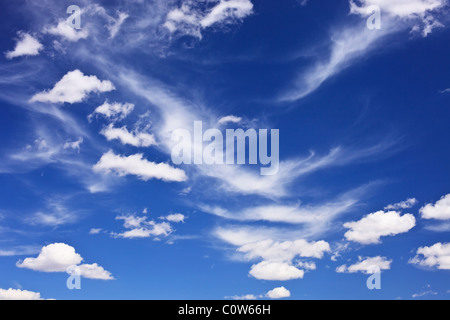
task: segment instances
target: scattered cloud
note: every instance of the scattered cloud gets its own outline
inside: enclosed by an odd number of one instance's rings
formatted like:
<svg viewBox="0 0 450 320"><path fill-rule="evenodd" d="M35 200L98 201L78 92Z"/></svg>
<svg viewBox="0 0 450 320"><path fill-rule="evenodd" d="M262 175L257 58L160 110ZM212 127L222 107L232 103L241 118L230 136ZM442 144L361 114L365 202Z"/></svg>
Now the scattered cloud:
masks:
<svg viewBox="0 0 450 320"><path fill-rule="evenodd" d="M9 288L11 289L6 290L4 289L0 289L0 300L16 300L20 301L33 300L45 300L42 298L40 293L25 290L15 289Z"/></svg>
<svg viewBox="0 0 450 320"><path fill-rule="evenodd" d="M395 204L391 204L385 207L385 210L395 210L408 209L413 207L418 204L418 200L414 198L411 198L406 200Z"/></svg>
<svg viewBox="0 0 450 320"><path fill-rule="evenodd" d="M424 267L432 268L436 268L440 270L450 270L450 243L437 243L430 247L421 247L417 250L417 254L414 258L410 259L409 263Z"/></svg>
<svg viewBox="0 0 450 320"><path fill-rule="evenodd" d="M359 257L359 262L349 266L343 265L337 268L336 271L338 273L355 273L360 272L368 274L379 272L381 270L390 270L392 261L384 257L378 256L377 257L365 258Z"/></svg>
<svg viewBox="0 0 450 320"><path fill-rule="evenodd" d="M91 122L93 115L102 115L107 119L113 122L124 120L134 109L136 105L129 103L109 103L106 100L101 106L97 107L93 113L87 117Z"/></svg>
<svg viewBox="0 0 450 320"><path fill-rule="evenodd" d="M115 128L113 124L108 125L110 126L104 128L100 133L105 136L108 141L119 140L122 144L127 145L138 147L149 147L157 144L154 135L148 133L135 131L129 132L126 126L119 128Z"/></svg>
<svg viewBox="0 0 450 320"><path fill-rule="evenodd" d="M13 51L9 51L5 54L7 59L11 59L23 56L34 56L39 55L40 51L44 48L42 44L35 38L29 34L22 32L18 33L19 38Z"/></svg>
<svg viewBox="0 0 450 320"><path fill-rule="evenodd" d="M107 173L114 172L120 176L133 175L138 177L142 180L147 181L151 179L159 179L165 181L182 182L187 180L186 174L183 170L175 168L165 163L161 163L157 164L149 161L143 158L143 154L132 155L127 157L114 154L114 152L110 150L102 156L98 163L93 167L94 171Z"/></svg>
<svg viewBox="0 0 450 320"><path fill-rule="evenodd" d="M230 123L232 123L236 124L241 122L243 118L231 115L229 116L225 116L218 120L218 125L224 125Z"/></svg>
<svg viewBox="0 0 450 320"><path fill-rule="evenodd" d="M77 42L83 39L87 39L89 35L89 31L88 28L84 27L78 30L68 25L66 20L60 20L57 25L45 28L43 33L48 33L55 36L58 36L65 40L72 42Z"/></svg>
<svg viewBox="0 0 450 320"><path fill-rule="evenodd" d="M41 92L33 96L30 101L32 102L55 103L67 103L72 104L81 102L92 92L96 93L109 92L115 90L114 86L109 80L101 81L95 76L86 76L79 70L75 70L70 72L69 72L59 81L55 85L51 90Z"/></svg>
<svg viewBox="0 0 450 320"><path fill-rule="evenodd" d="M67 272L69 268L73 269L75 267L81 270L81 276L91 279L113 280L114 279L110 273L96 264L88 265L90 264L82 264L83 258L77 253L73 247L63 243L53 243L42 248L39 254L36 258L27 258L23 260L19 260L16 264L19 268L31 269L31 270L50 273L55 272Z"/></svg>
<svg viewBox="0 0 450 320"><path fill-rule="evenodd" d="M267 292L266 296L271 299L278 299L287 298L291 296L291 292L284 287L278 287L271 290L268 292Z"/></svg>
<svg viewBox="0 0 450 320"><path fill-rule="evenodd" d="M357 242L363 244L378 244L381 242L380 237L387 236L394 236L398 234L405 233L412 229L416 223L415 217L411 214L406 214L402 216L399 212L391 211L387 212L379 211L368 215L358 221L354 222L345 223L344 227L350 230L345 233L345 238L350 241Z"/></svg>
<svg viewBox="0 0 450 320"><path fill-rule="evenodd" d="M422 218L427 219L446 220L450 220L450 194L444 196L438 201L434 204L428 204L421 208L420 211Z"/></svg>
<svg viewBox="0 0 450 320"><path fill-rule="evenodd" d="M140 217L133 215L124 215L116 217L116 220L124 220L124 227L129 230L125 231L121 233L111 233L112 236L117 238L134 239L156 237L163 236L165 237L171 234L173 230L170 224L166 222L158 223L152 220L148 221L146 216Z"/></svg>
<svg viewBox="0 0 450 320"><path fill-rule="evenodd" d="M202 39L202 30L210 27L224 24L235 23L245 18L253 13L253 3L249 0L214 0L212 1L184 1L181 6L170 11L167 16L164 26L170 33L178 33L184 35L188 35ZM215 4L211 7L208 5L212 3Z"/></svg>
<svg viewBox="0 0 450 320"><path fill-rule="evenodd" d="M168 221L176 223L185 222L183 221L187 218L182 214L171 214L162 218Z"/></svg>

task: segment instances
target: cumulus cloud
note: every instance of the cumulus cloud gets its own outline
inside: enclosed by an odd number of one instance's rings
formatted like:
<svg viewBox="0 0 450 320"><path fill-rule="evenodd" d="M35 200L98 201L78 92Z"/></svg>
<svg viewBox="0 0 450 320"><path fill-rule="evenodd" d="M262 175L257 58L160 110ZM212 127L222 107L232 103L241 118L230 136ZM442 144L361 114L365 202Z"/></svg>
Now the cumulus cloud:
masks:
<svg viewBox="0 0 450 320"><path fill-rule="evenodd" d="M324 241L312 242L308 242L305 240L278 242L271 240L264 240L245 244L237 249L237 252L244 254L244 258L248 260L262 259L263 261L251 267L250 274L257 279L266 280L278 280L282 281L303 278L304 274L304 270L297 268L302 267L309 270L315 269L315 264L313 269L310 264L298 263L296 267L292 264L295 257L308 258L314 258L321 259L325 253L330 251L330 247L328 243Z"/></svg>
<svg viewBox="0 0 450 320"><path fill-rule="evenodd" d="M164 181L177 182L182 182L187 180L186 174L183 170L172 167L165 163L158 163L151 162L143 158L143 154L132 155L127 157L125 156L115 155L113 151L109 151L103 155L97 164L93 167L94 171L107 173L114 172L120 176L133 175L139 177L142 181L147 181L151 179L159 179Z"/></svg>
<svg viewBox="0 0 450 320"><path fill-rule="evenodd" d="M436 243L435 245L428 247L421 247L417 250L417 254L414 258L410 259L409 263L418 265L423 267L436 268L440 270L450 270L450 243Z"/></svg>
<svg viewBox="0 0 450 320"><path fill-rule="evenodd" d="M164 26L169 32L174 33L176 32L185 35L193 36L198 38L202 38L202 30L216 25L234 23L243 19L253 13L253 3L249 0L213 0L208 3L214 3L213 7L207 7L208 2L184 1L181 6L170 11L167 16Z"/></svg>
<svg viewBox="0 0 450 320"><path fill-rule="evenodd" d="M31 98L31 102L58 103L70 103L70 104L82 102L90 93L96 93L109 92L115 90L114 86L111 82L106 80L104 81L99 80L96 76L86 76L79 70L75 70L70 72L69 72L59 81L55 85L51 90L41 92L35 95Z"/></svg>
<svg viewBox="0 0 450 320"><path fill-rule="evenodd" d="M287 263L281 262L277 262L263 261L259 263L252 266L249 274L255 278L260 280L279 281L285 281L297 279L300 279L304 277L304 271L297 268Z"/></svg>
<svg viewBox="0 0 450 320"><path fill-rule="evenodd" d="M110 103L106 100L101 106L97 107L93 113L87 117L90 122L93 116L98 114L113 122L115 122L123 120L134 110L135 106L134 104L126 103Z"/></svg>
<svg viewBox="0 0 450 320"><path fill-rule="evenodd" d="M22 56L34 56L38 55L43 48L43 45L34 37L27 33L19 32L19 38L13 51L9 51L5 54L7 59L11 59Z"/></svg>
<svg viewBox="0 0 450 320"><path fill-rule="evenodd" d="M421 216L425 219L448 220L450 219L450 194L449 194L445 196L444 196L438 201L434 204L428 204L420 209Z"/></svg>
<svg viewBox="0 0 450 320"><path fill-rule="evenodd" d="M344 227L351 230L345 233L345 238L350 241L357 242L363 244L377 244L381 242L379 237L386 236L393 236L398 234L405 233L412 229L415 225L416 221L413 215L409 214L402 215L398 212L392 211L389 212L379 211L368 215L358 221L354 222L345 223Z"/></svg>
<svg viewBox="0 0 450 320"><path fill-rule="evenodd" d="M360 272L370 274L376 273L382 270L390 270L391 265L393 260L389 260L385 257L377 256L378 257L363 258L359 256L359 262L349 266L343 265L337 268L336 271L338 273L355 273Z"/></svg>
<svg viewBox="0 0 450 320"><path fill-rule="evenodd" d="M76 253L75 248L63 243L53 243L42 248L39 254L36 258L27 258L22 261L20 260L16 263L17 267L43 272L68 272L68 270L80 270L79 276L80 275L86 278L92 279L113 280L111 273L107 271L97 264L81 264L83 260L80 254Z"/></svg>
<svg viewBox="0 0 450 320"><path fill-rule="evenodd" d="M131 132L125 126L120 128L115 128L113 124L111 124L100 132L107 138L108 141L119 140L122 144L127 145L138 147L148 147L154 145L156 145L156 141L154 135L148 133L135 131Z"/></svg>
<svg viewBox="0 0 450 320"><path fill-rule="evenodd" d="M25 290L15 289L9 288L11 289L6 290L4 289L0 289L0 300L16 300L20 301L31 300L44 300L39 293Z"/></svg>
<svg viewBox="0 0 450 320"><path fill-rule="evenodd" d="M284 287L278 287L271 290L268 292L267 292L266 296L271 299L278 299L287 298L291 296L291 292Z"/></svg>

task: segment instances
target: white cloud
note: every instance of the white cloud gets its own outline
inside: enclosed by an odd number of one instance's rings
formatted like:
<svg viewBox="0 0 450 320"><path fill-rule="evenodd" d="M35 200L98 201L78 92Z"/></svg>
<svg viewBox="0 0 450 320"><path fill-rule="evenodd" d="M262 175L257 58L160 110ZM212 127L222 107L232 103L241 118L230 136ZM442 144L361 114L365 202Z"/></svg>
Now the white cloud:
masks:
<svg viewBox="0 0 450 320"><path fill-rule="evenodd" d="M423 15L429 11L432 11L441 8L446 5L447 1L445 0L358 0L354 1L350 0L351 10L352 13L357 13L363 15L370 15L365 8L372 5L376 5L380 7L383 13L403 18L411 18L411 16L419 16Z"/></svg>
<svg viewBox="0 0 450 320"><path fill-rule="evenodd" d="M119 140L122 144L127 145L131 145L137 147L149 147L157 144L154 136L151 134L136 131L130 132L128 130L125 126L121 128L115 128L113 124L108 125L110 126L104 128L101 132L107 139L109 141L115 140Z"/></svg>
<svg viewBox="0 0 450 320"><path fill-rule="evenodd" d="M385 206L385 210L393 210L408 209L414 207L418 202L418 200L414 198L411 198L406 200L395 204L391 204L386 207Z"/></svg>
<svg viewBox="0 0 450 320"><path fill-rule="evenodd" d="M101 228L91 228L91 230L89 232L90 235L94 235L99 234L103 231L102 230Z"/></svg>
<svg viewBox="0 0 450 320"><path fill-rule="evenodd" d="M236 296L228 297L234 300L256 300L259 298L253 294L246 294L248 295Z"/></svg>
<svg viewBox="0 0 450 320"><path fill-rule="evenodd" d="M388 260L384 257L378 256L377 257L365 258L359 257L359 262L352 265L348 267L345 265L340 266L336 270L337 273L355 273L360 272L370 274L378 272L382 270L390 270L391 265L393 260Z"/></svg>
<svg viewBox="0 0 450 320"><path fill-rule="evenodd" d="M330 247L328 243L324 241L313 242L309 242L305 240L278 242L271 240L262 241L246 244L237 249L237 251L245 254L246 259L251 260L261 258L266 261L273 261L290 262L297 256L304 258L314 258L321 259L326 252L330 252Z"/></svg>
<svg viewBox="0 0 450 320"><path fill-rule="evenodd" d="M95 110L92 114L88 116L89 122L95 114L101 115L113 122L120 121L124 119L134 110L135 106L134 104L127 103L121 104L123 103L108 103L106 100L105 103L95 109Z"/></svg>
<svg viewBox="0 0 450 320"><path fill-rule="evenodd" d="M76 70L69 72L59 81L55 85L51 90L42 92L37 94L32 97L31 102L58 103L70 103L70 104L82 102L90 93L95 92L93 93L109 92L115 90L114 86L109 80L101 81L95 76L86 76L79 70Z"/></svg>
<svg viewBox="0 0 450 320"><path fill-rule="evenodd" d="M165 219L165 220L176 223L184 222L184 221L186 217L182 214L171 214L163 218Z"/></svg>
<svg viewBox="0 0 450 320"><path fill-rule="evenodd" d="M124 220L124 227L127 229L131 229L120 233L111 233L112 236L118 238L133 239L154 237L163 236L167 236L173 232L172 228L170 224L166 222L158 223L152 220L148 221L146 216L140 217L134 215L130 215L126 216L125 215L116 217L116 220Z"/></svg>
<svg viewBox="0 0 450 320"><path fill-rule="evenodd" d="M35 271L48 272L66 272L67 268L73 265L77 265L81 263L83 259L78 253L76 253L74 248L66 244L62 243L54 243L56 244L51 244L42 248L37 258L27 258L22 261L17 261L17 266L20 268L25 268L30 269Z"/></svg>
<svg viewBox="0 0 450 320"><path fill-rule="evenodd" d="M438 201L434 204L428 204L420 209L421 216L425 219L448 220L450 219L450 194L449 194L445 196L444 196Z"/></svg>
<svg viewBox="0 0 450 320"><path fill-rule="evenodd" d="M34 225L39 225L55 227L76 222L78 220L78 216L73 212L69 210L63 205L62 205L60 200L51 199L47 201L47 209L44 211L40 211L35 213L25 220L26 222Z"/></svg>
<svg viewBox="0 0 450 320"><path fill-rule="evenodd" d="M89 31L86 27L81 28L83 29L77 30L73 28L67 24L66 20L62 20L55 26L48 27L44 29L44 33L48 33L53 35L62 37L62 38L71 42L76 42L82 39L87 39L89 35Z"/></svg>
<svg viewBox="0 0 450 320"><path fill-rule="evenodd" d="M80 270L80 275L86 278L92 279L113 280L111 273L105 270L97 264L82 264L83 258L77 253L73 247L63 243L53 243L42 248L37 258L27 258L22 261L20 260L16 263L17 267L29 269L42 272L68 272L68 270Z"/></svg>
<svg viewBox="0 0 450 320"><path fill-rule="evenodd" d="M112 19L111 17L111 24L107 26L108 31L109 29L110 34L110 38L115 38L125 20L129 18L129 16L128 14L123 12L119 12L118 14L118 18L116 19Z"/></svg>
<svg viewBox="0 0 450 320"><path fill-rule="evenodd" d="M302 279L304 276L304 271L297 268L287 263L281 262L277 262L263 261L259 263L252 266L249 274L255 278L260 280L279 281L285 281L297 279Z"/></svg>
<svg viewBox="0 0 450 320"><path fill-rule="evenodd" d="M382 16L382 28L376 31L367 29L362 23L355 26L341 28L336 31L337 27L333 29L333 33L330 40L330 53L324 58L320 60L311 68L297 78L292 88L279 97L279 101L295 101L303 98L314 92L326 81L347 68L356 61L368 55L376 46L381 44L381 41L385 36L402 31L408 28L413 28L416 32L421 30L424 36L428 35L432 29L441 25L439 22L436 22L432 14L439 11L447 4L447 0L362 0L354 1L350 0L350 13L360 15L365 17L372 14L372 12L368 12L367 7L371 5L377 5L381 8ZM421 22L422 26L416 24Z"/></svg>
<svg viewBox="0 0 450 320"><path fill-rule="evenodd" d="M425 267L434 268L441 270L450 270L450 243L437 243L430 247L420 247L417 251L417 255L408 262L414 264Z"/></svg>
<svg viewBox="0 0 450 320"><path fill-rule="evenodd" d="M77 266L73 268L69 268L69 270L68 274L76 274L88 279L101 280L114 280L114 278L111 273L100 266L96 263L92 264L84 264Z"/></svg>
<svg viewBox="0 0 450 320"><path fill-rule="evenodd" d="M39 293L25 290L15 289L9 288L11 289L6 290L4 289L0 289L0 300L16 300L20 301L33 300L44 300Z"/></svg>
<svg viewBox="0 0 450 320"><path fill-rule="evenodd" d="M70 149L77 150L78 154L80 151L80 147L84 140L85 139L81 138L75 141L68 141L63 145L63 149Z"/></svg>
<svg viewBox="0 0 450 320"><path fill-rule="evenodd" d="M220 125L224 125L230 123L234 123L236 124L241 122L243 118L231 115L229 116L225 116L218 120L218 124Z"/></svg>
<svg viewBox="0 0 450 320"><path fill-rule="evenodd" d="M344 223L344 228L352 229L345 233L345 237L347 240L357 242L363 244L376 244L380 243L380 237L385 236L393 236L398 234L405 233L412 229L415 225L416 221L413 215L407 214L401 216L399 212L392 211L388 212L379 211L368 215L356 222Z"/></svg>
<svg viewBox="0 0 450 320"><path fill-rule="evenodd" d="M287 298L291 296L291 292L284 287L278 287L271 290L268 292L267 292L266 296L271 299L278 299Z"/></svg>
<svg viewBox="0 0 450 320"><path fill-rule="evenodd" d="M34 37L27 33L19 32L19 38L17 42L14 50L6 52L7 59L11 59L22 56L34 56L38 55L43 48L43 45Z"/></svg>
<svg viewBox="0 0 450 320"><path fill-rule="evenodd" d="M253 3L249 0L213 0L208 3L216 3L212 8L207 8L204 3L193 1L184 1L181 6L170 11L167 16L164 26L172 33L177 32L184 35L188 35L200 38L202 37L201 30L217 25L232 23L240 21L253 13Z"/></svg>
<svg viewBox="0 0 450 320"><path fill-rule="evenodd" d="M97 164L92 168L97 172L104 172L108 173L113 172L117 173L119 176L134 175L145 181L152 179L159 179L165 181L183 182L187 180L187 176L183 170L172 167L165 163L161 163L157 164L149 161L143 158L143 154L138 154L125 157L126 156L115 155L113 151L109 151L103 155Z"/></svg>

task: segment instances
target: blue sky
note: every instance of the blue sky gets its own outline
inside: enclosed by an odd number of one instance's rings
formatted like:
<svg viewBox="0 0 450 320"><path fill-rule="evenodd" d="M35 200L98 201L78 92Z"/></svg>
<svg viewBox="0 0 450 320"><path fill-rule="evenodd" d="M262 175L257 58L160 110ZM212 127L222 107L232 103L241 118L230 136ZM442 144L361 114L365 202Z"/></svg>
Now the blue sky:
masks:
<svg viewBox="0 0 450 320"><path fill-rule="evenodd" d="M307 1L235 0L31 1L1 1L0 42L0 133L3 138L0 148L0 299L448 299L450 295L450 205L448 123L450 116L449 6L446 0L403 0ZM178 129L193 130L194 121L202 121L205 129L279 129L280 166L277 175L261 176L260 165L174 165L171 154L174 144L170 136ZM81 290L69 290L66 285L70 266L76 266L81 279ZM369 290L365 284L375 268L381 269L382 290ZM69 5L80 7L80 29L67 26ZM381 15L381 29L370 29L366 23L379 8Z"/></svg>

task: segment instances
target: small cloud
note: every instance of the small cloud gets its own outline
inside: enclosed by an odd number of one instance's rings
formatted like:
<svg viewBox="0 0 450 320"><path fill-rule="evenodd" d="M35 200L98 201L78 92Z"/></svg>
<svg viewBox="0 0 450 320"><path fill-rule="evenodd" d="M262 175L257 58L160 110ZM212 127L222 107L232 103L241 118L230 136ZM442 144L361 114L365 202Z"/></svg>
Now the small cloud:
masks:
<svg viewBox="0 0 450 320"><path fill-rule="evenodd" d="M6 52L6 58L11 59L22 56L34 56L39 55L40 51L43 49L43 45L34 37L27 33L19 32L19 38L13 51Z"/></svg>
<svg viewBox="0 0 450 320"><path fill-rule="evenodd" d="M114 86L111 82L106 80L104 81L99 80L96 76L86 76L79 70L76 70L69 72L59 81L55 85L51 90L44 91L33 96L30 101L32 102L55 103L68 103L70 104L82 102L90 93L95 92L95 93L108 92L115 90Z"/></svg>
<svg viewBox="0 0 450 320"><path fill-rule="evenodd" d="M267 292L266 296L271 299L278 299L287 298L291 296L291 292L284 287L277 287L279 288L274 288L274 289Z"/></svg>

